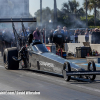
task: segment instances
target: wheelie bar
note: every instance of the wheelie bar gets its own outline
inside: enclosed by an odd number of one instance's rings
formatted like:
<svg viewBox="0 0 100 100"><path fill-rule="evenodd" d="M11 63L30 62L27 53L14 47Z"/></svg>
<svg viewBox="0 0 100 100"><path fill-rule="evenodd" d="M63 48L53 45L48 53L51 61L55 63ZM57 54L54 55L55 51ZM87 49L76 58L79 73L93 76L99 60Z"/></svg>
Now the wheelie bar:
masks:
<svg viewBox="0 0 100 100"><path fill-rule="evenodd" d="M72 71L70 72L66 72L66 75L69 76L84 75L100 75L100 71Z"/></svg>

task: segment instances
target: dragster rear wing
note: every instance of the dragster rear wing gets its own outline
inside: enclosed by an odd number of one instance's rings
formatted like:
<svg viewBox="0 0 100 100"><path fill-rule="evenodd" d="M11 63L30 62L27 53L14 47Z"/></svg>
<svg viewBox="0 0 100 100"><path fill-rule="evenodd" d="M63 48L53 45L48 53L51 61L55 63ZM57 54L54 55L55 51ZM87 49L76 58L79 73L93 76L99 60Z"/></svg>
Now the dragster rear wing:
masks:
<svg viewBox="0 0 100 100"><path fill-rule="evenodd" d="M0 18L0 23L9 22L37 22L36 18L35 17L33 18Z"/></svg>
<svg viewBox="0 0 100 100"><path fill-rule="evenodd" d="M26 30L24 26L23 22L37 22L36 18L35 17L33 18L0 18L0 23L12 23L12 26L15 38L17 49L20 45L20 41L21 43L20 38L20 37L15 28L14 22L21 22L22 24L22 30L24 34L24 39L22 40L24 44L24 41L26 44L26 38L27 40L26 34Z"/></svg>

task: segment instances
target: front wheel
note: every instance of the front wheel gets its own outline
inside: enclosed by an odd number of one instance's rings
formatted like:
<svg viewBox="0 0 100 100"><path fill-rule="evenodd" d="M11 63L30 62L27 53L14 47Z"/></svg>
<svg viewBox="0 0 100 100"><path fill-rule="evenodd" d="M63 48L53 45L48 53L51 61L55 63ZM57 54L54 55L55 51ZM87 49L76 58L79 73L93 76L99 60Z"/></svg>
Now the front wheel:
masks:
<svg viewBox="0 0 100 100"><path fill-rule="evenodd" d="M96 71L96 67L94 61L92 61L88 63L88 71ZM88 78L93 81L96 77L96 75L89 75Z"/></svg>
<svg viewBox="0 0 100 100"><path fill-rule="evenodd" d="M63 70L62 74L63 72L63 76L65 81L69 81L71 77L72 76L68 76L67 73L68 72L72 71L71 70L70 64L67 62L68 63L64 63Z"/></svg>

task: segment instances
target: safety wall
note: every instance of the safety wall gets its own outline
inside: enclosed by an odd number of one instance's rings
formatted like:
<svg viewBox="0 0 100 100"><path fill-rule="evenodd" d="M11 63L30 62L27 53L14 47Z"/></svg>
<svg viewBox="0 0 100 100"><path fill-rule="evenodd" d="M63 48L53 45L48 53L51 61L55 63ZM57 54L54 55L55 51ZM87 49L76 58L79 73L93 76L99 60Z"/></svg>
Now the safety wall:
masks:
<svg viewBox="0 0 100 100"><path fill-rule="evenodd" d="M84 46L83 43L65 43L65 51L68 53L76 54L76 47L80 47ZM91 49L93 50L93 49L98 51L99 55L100 53L100 44L90 44Z"/></svg>
<svg viewBox="0 0 100 100"><path fill-rule="evenodd" d="M82 43L85 42L85 35L78 35L78 43ZM73 34L71 37L70 35L70 39L73 40L72 43L75 43L75 38ZM89 35L89 41L91 44L91 35Z"/></svg>
<svg viewBox="0 0 100 100"><path fill-rule="evenodd" d="M76 54L76 47L80 47L84 46L83 43L65 43L65 51L68 53Z"/></svg>

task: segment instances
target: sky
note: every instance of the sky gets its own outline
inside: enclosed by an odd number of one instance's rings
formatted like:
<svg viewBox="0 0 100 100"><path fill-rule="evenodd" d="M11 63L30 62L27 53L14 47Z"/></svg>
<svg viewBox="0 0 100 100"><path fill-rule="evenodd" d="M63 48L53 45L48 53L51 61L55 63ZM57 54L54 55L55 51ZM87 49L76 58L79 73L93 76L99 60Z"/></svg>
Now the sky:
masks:
<svg viewBox="0 0 100 100"><path fill-rule="evenodd" d="M40 10L40 0L29 0L29 10L32 16L34 16L34 14L39 8ZM54 7L54 0L42 0L42 8L50 7L52 10ZM60 9L62 8L62 4L65 2L68 2L68 0L56 0L57 2L57 8ZM84 0L75 0L79 2L81 8L83 5L82 5ZM72 0L70 0L70 1L71 1Z"/></svg>

